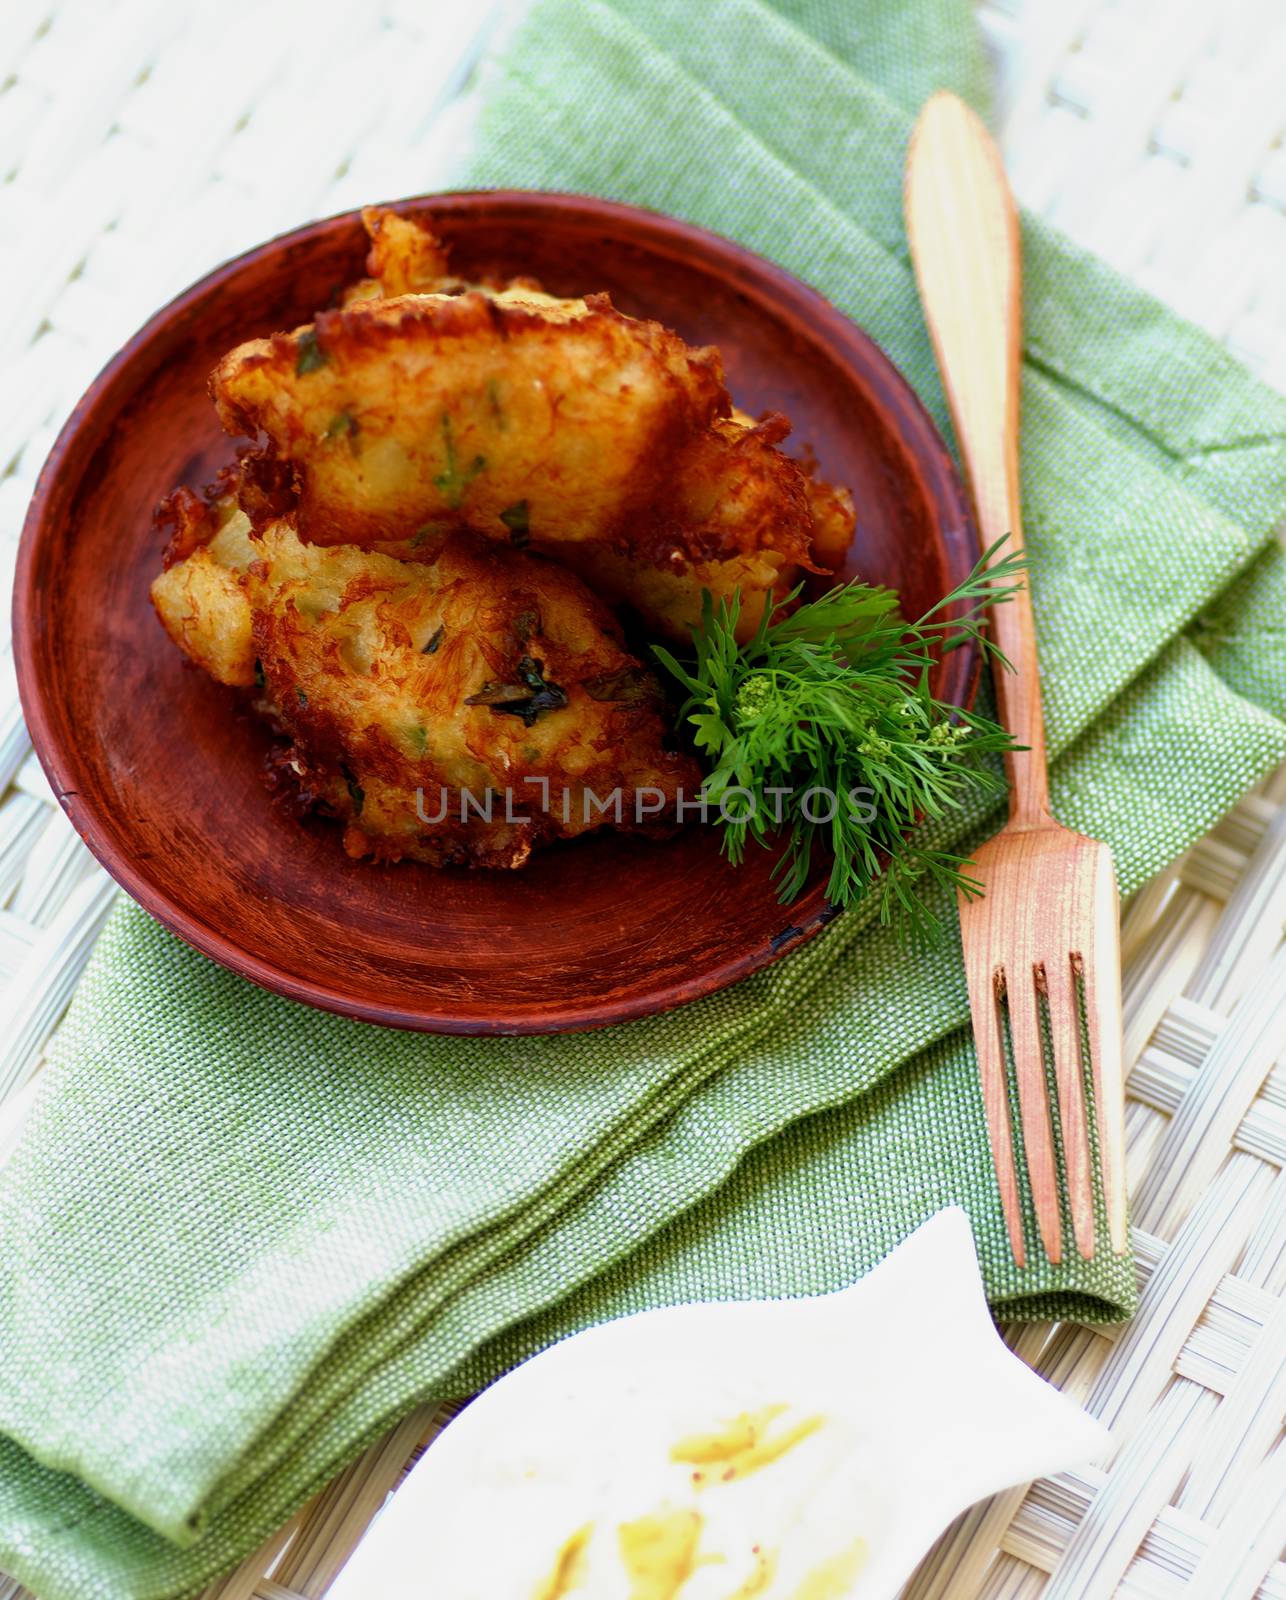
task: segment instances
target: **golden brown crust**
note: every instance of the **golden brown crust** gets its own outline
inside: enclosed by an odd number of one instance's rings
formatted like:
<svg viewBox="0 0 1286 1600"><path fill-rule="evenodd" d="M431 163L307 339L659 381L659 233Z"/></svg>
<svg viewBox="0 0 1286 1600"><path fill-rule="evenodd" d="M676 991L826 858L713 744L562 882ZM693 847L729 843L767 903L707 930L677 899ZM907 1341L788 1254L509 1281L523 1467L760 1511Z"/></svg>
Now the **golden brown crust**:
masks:
<svg viewBox="0 0 1286 1600"><path fill-rule="evenodd" d="M686 444L671 464L669 490L661 496L647 528L630 543L631 551L648 560L673 567L682 562L717 562L767 551L784 563L811 564L812 520L806 480L797 463L775 448L790 431L787 418L772 412L759 422L747 426L732 418L720 418Z"/></svg>
<svg viewBox="0 0 1286 1600"><path fill-rule="evenodd" d="M806 486L814 526L813 551L818 571L836 573L842 569L855 533L856 518L853 498L846 488L832 484L815 476L809 476Z"/></svg>
<svg viewBox="0 0 1286 1600"><path fill-rule="evenodd" d="M362 210L362 220L371 242L366 264L370 277L377 281L384 297L433 292L449 277L447 252L430 228L387 208L367 207Z"/></svg>
<svg viewBox="0 0 1286 1600"><path fill-rule="evenodd" d="M179 486L159 502L153 513L153 527L166 538L162 556L164 570L183 560L209 541L216 528L210 513L209 501L185 486Z"/></svg>
<svg viewBox="0 0 1286 1600"><path fill-rule="evenodd" d="M157 609L181 649L222 681L249 685L260 670L261 706L289 742L272 760L272 777L297 809L319 808L345 822L345 849L381 859L514 867L540 845L608 825L664 833L680 786L694 795L702 780L692 758L664 750L666 723L657 682L623 646L618 623L572 574L546 561L453 535L433 562L407 563L356 548L304 546L286 521L269 525L253 543L240 516L156 581ZM637 790L652 791L639 820L633 809ZM597 802L620 790L621 804L603 813Z"/></svg>
<svg viewBox="0 0 1286 1600"><path fill-rule="evenodd" d="M214 481L199 494L184 485L174 489L158 503L153 512L153 528L166 539L163 551L163 569L168 568L211 540L236 507L241 475L240 464L232 463L220 468Z"/></svg>
<svg viewBox="0 0 1286 1600"><path fill-rule="evenodd" d="M830 571L842 564L854 527L848 493L817 480L815 461L790 459L778 448L791 429L785 417L772 412L756 420L729 407L724 392L708 415L674 416L667 435L659 431L652 450L634 453L632 493L588 501L577 492L579 478L620 469L636 420L595 411L589 431L583 414L555 406L514 422L515 437L497 441L484 425L499 418L494 372L487 381L490 415L465 440L454 407L462 398L468 411L469 368L484 306L451 309L440 297L471 287L448 275L446 252L425 221L373 208L363 215L373 243L363 295L368 299L411 288L440 293L433 316L460 338L440 346L442 357L459 361L455 384L442 385L443 412L453 417L454 474L442 439L443 471L461 503L446 507L407 488L411 478L402 441L381 436L381 420L337 410L315 450L307 436L283 447L269 425L269 448L248 461L242 501L258 525L299 505L305 539L358 538L369 547L411 559L431 553L454 528L467 527L486 537L528 544L571 566L615 602L632 605L652 628L683 643L699 615L703 587L722 597L741 589L743 637L766 607L778 602L806 571ZM495 514L485 495L493 464L518 442L541 447L574 424L595 443L550 474L543 505L525 493ZM504 307L563 329L611 306L602 296L579 301L510 292L520 280L488 282L489 320L500 323L500 361L510 353L504 337ZM343 476L325 454L338 434L354 456L376 448L367 503L336 527L315 480L330 473L333 499ZM585 343L593 328L580 326L542 346L541 357L562 378L593 394L595 373L585 367ZM414 345L416 331L403 317L367 307L373 336ZM389 526L388 492L403 496L401 524ZM322 331L305 364L330 360ZM362 359L406 362L405 346L382 357L373 351ZM655 326L616 317L641 337ZM547 373L527 372L544 393ZM228 417L247 428L254 417ZM367 475L354 465L349 483ZM711 352L688 352L704 362ZM424 447L422 432L409 442Z"/></svg>
<svg viewBox="0 0 1286 1600"><path fill-rule="evenodd" d="M291 514L298 503L299 493L298 475L292 463L267 452L244 449L238 454L237 501L255 529L261 529L272 521Z"/></svg>
<svg viewBox="0 0 1286 1600"><path fill-rule="evenodd" d="M774 413L757 422L724 415L729 405L714 356L689 349L659 326L621 316L599 296L579 303L471 293L451 298L411 296L321 314L311 328L242 346L223 360L211 381L222 422L232 432L267 434L268 447L245 458L242 503L258 527L296 505L300 532L310 543L358 543L405 555L430 554L456 529L543 550L587 576L611 572L603 592L635 606L658 631L685 641L687 624L699 615L701 586L747 589L747 618L769 597L791 587L801 569L816 569L814 499L805 472L777 447L790 425ZM673 601L657 606L657 594L678 590Z"/></svg>
<svg viewBox="0 0 1286 1600"><path fill-rule="evenodd" d="M728 407L716 355L691 349L658 325L621 316L601 297L574 303L508 291L369 301L319 315L311 327L242 345L222 360L210 382L222 424L230 433L268 436L268 449L248 464L248 479L292 477L303 536L315 543L370 543L413 538L427 529L437 540L457 528L508 541L521 514L523 536L623 541L642 526L683 445Z"/></svg>
<svg viewBox="0 0 1286 1600"><path fill-rule="evenodd" d="M621 316L603 295L563 301L514 283L468 286L449 275L446 251L426 222L374 207L363 214L372 243L366 279L338 311L324 312L310 326L242 346L223 359L211 384L225 428L267 440L245 463L242 503L256 526L293 511L306 541L355 543L411 558L432 553L453 530L534 546L574 567L616 601L633 605L653 628L683 642L699 611L702 586L724 595L741 586L745 628L808 570L826 570L842 557L852 526L850 503L779 449L790 425L779 413L754 420L731 408L716 351L690 349L660 325Z"/></svg>
<svg viewBox="0 0 1286 1600"><path fill-rule="evenodd" d="M245 573L257 553L248 520L228 494L220 495L216 483L203 501L188 491L177 491L157 509L158 524L171 523L175 530L166 551L163 569L151 585L150 598L161 624L179 649L220 683L248 689L255 681L255 657L249 603L245 589Z"/></svg>
<svg viewBox="0 0 1286 1600"><path fill-rule="evenodd" d="M362 212L362 222L372 243L366 263L369 276L346 288L339 303L346 306L365 300L392 297L410 293L458 294L472 288L499 290L518 288L540 291L541 285L529 276L507 276L488 271L468 280L450 273L446 249L427 221L384 207L366 207Z"/></svg>

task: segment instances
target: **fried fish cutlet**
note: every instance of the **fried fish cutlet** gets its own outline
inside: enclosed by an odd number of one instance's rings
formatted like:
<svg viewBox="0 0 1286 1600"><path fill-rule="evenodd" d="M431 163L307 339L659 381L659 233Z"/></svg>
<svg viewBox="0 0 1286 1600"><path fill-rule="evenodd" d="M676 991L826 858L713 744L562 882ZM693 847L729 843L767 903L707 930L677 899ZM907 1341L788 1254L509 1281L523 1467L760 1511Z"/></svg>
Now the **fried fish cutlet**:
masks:
<svg viewBox="0 0 1286 1600"><path fill-rule="evenodd" d="M541 845L606 826L667 832L678 791L697 792L701 773L690 757L665 751L661 695L653 677L624 648L613 616L573 575L536 558L494 549L468 535L452 535L431 563L407 562L358 548L304 545L287 520L271 524L253 541L244 514L233 511L210 540L174 562L153 587L159 615L177 644L207 671L228 659L230 638L242 652L247 631L250 680L261 674L261 708L290 741L274 765L303 808L315 807L343 821L348 854L446 864L518 868ZM177 611L168 598L217 591L221 603ZM239 617L222 597L239 595Z"/></svg>
<svg viewBox="0 0 1286 1600"><path fill-rule="evenodd" d="M773 544L773 529L781 520L781 505L788 504L793 518L803 519L796 466L773 449L790 433L788 420L773 413L759 421L734 407L729 418L716 419L707 438L682 454L673 506L683 507L685 538L660 524L652 528L653 562L650 572L617 553L563 550L560 555L612 599L647 593L647 609L665 618L665 631L687 642L683 630L699 621L701 587L725 597L740 589L747 628L757 622L764 602L783 596L795 574ZM409 293L459 293L469 288L541 290L536 279L485 274L471 282L450 273L448 250L425 222L383 207L367 207L361 216L371 242L366 264L370 276L349 292L353 298L389 297ZM812 527L812 554L819 570L833 572L843 565L856 525L850 491L820 479L812 462L802 467ZM692 553L703 544L710 550L730 548L751 552L727 559L701 559ZM687 549L681 571L663 564L681 544ZM736 523L753 526L760 524L751 538Z"/></svg>
<svg viewBox="0 0 1286 1600"><path fill-rule="evenodd" d="M483 288L494 291L510 288L540 289L534 279L485 273L474 279L464 279L450 272L447 249L426 224L385 207L365 207L360 215L371 243L366 262L368 276L349 286L340 299L343 306L367 299L397 297L405 294L458 293L470 288Z"/></svg>
<svg viewBox="0 0 1286 1600"><path fill-rule="evenodd" d="M690 350L658 325L627 319L602 302L560 302L524 290L496 294L408 295L322 313L309 328L240 346L221 361L211 380L221 422L230 434L267 434L271 454L294 468L301 530L309 542L325 544L418 540L431 545L460 528L499 539L548 535L561 543L600 538L637 520L653 496L658 471L693 433L707 426L724 400L716 356Z"/></svg>
<svg viewBox="0 0 1286 1600"><path fill-rule="evenodd" d="M776 448L785 419L750 425L720 414L729 405L712 356L693 353L659 327L622 316L601 301L559 302L524 290L491 295L405 296L323 314L311 328L231 352L211 380L223 424L231 433L268 434L267 454L248 464L251 479L291 468L301 533L309 542L378 544L403 553L431 550L456 528L545 552L570 565L614 600L632 603L655 630L686 643L704 586L724 595L741 586L744 600L779 598L812 561L813 516L804 474Z"/></svg>
<svg viewBox="0 0 1286 1600"><path fill-rule="evenodd" d="M367 259L368 281L358 286L364 297L392 297L410 293L438 292L451 284L447 252L430 229L418 226L413 220L386 208L365 208L361 216L371 244Z"/></svg>
<svg viewBox="0 0 1286 1600"><path fill-rule="evenodd" d="M341 297L341 306L350 306L366 299L389 299L398 294L461 294L463 290L519 288L540 289L534 278L484 274L477 278L462 278L450 271L445 246L427 226L385 206L364 206L360 219L372 244L365 259L368 276L350 284Z"/></svg>
<svg viewBox="0 0 1286 1600"><path fill-rule="evenodd" d="M356 300L292 334L242 345L222 360L210 384L227 431L266 437L267 447L249 457L243 505L258 519L298 505L300 534L311 542L376 544L402 554L433 547L456 528L542 550L573 567L612 599L632 604L655 630L686 644L706 587L719 596L742 590L744 633L751 631L764 606L786 594L803 569L819 570L816 486L778 447L790 426L778 415L754 422L732 411L716 351L690 349L660 325L622 316L601 296L561 301L527 287L444 292L445 254L426 229L393 213L372 212L371 286L396 298ZM834 491L827 508L845 510L843 491Z"/></svg>
<svg viewBox="0 0 1286 1600"><path fill-rule="evenodd" d="M346 823L345 845L350 854L508 867L521 866L535 846L611 824L646 829L673 812L678 788L698 789L700 773L691 757L664 752L661 697L654 679L624 650L614 618L572 575L546 562L489 547L468 535L452 535L431 563L409 563L359 549L305 546L284 523L267 532L265 559L248 569L255 643L279 724L293 736L292 767ZM647 792L650 816L635 817L636 795ZM619 794L613 811L599 809Z"/></svg>
<svg viewBox="0 0 1286 1600"><path fill-rule="evenodd" d="M250 688L256 680L252 618L243 578L251 562L261 553L258 542L251 537L251 523L230 495L214 492L205 500L182 488L163 500L155 520L170 535L162 573L153 581L150 592L154 608L171 639L185 655L223 685Z"/></svg>

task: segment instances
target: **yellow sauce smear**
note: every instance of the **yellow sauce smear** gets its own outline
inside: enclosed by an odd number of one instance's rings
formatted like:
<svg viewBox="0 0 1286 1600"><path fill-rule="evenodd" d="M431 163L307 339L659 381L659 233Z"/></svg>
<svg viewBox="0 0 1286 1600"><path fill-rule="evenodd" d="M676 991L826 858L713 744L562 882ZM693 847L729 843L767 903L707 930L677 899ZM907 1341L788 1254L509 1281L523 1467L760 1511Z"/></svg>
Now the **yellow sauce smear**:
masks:
<svg viewBox="0 0 1286 1600"><path fill-rule="evenodd" d="M746 1476L779 1459L823 1424L821 1415L807 1418L771 1439L764 1437L773 1421L786 1410L786 1406L777 1404L754 1413L744 1413L728 1423L718 1432L686 1437L672 1447L671 1458L675 1462L690 1463L699 1468L692 1475L693 1483L726 1482Z"/></svg>
<svg viewBox="0 0 1286 1600"><path fill-rule="evenodd" d="M825 1561L808 1574L790 1600L848 1600L852 1585L866 1561L868 1548L866 1540L859 1537L845 1550Z"/></svg>
<svg viewBox="0 0 1286 1600"><path fill-rule="evenodd" d="M755 1570L746 1581L727 1597L727 1600L752 1600L766 1591L774 1578L776 1567L776 1559L775 1554L755 1550Z"/></svg>
<svg viewBox="0 0 1286 1600"><path fill-rule="evenodd" d="M537 1587L532 1600L562 1600L569 1592L583 1583L585 1575L585 1552L592 1533L592 1524L586 1524L567 1539L559 1551L553 1570Z"/></svg>
<svg viewBox="0 0 1286 1600"><path fill-rule="evenodd" d="M630 1600L673 1600L698 1564L696 1552L701 1535L703 1519L696 1511L682 1510L674 1512L659 1512L619 1526L618 1534L620 1554L630 1585Z"/></svg>

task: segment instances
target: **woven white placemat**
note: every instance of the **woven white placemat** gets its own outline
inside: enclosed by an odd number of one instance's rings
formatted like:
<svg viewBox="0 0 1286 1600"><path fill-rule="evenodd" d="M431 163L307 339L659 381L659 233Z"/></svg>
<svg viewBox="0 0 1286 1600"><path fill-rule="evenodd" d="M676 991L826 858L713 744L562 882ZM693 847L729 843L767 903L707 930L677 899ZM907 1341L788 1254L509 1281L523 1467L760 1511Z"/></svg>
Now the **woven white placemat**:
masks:
<svg viewBox="0 0 1286 1600"><path fill-rule="evenodd" d="M1137 896L1126 921L1131 1167L1146 1293L1141 1314L1124 1334L1033 1328L1016 1335L1023 1355L1112 1419L1126 1444L1107 1472L1037 1484L970 1513L911 1584L913 1600L1049 1600L1286 1598L1286 1450L1279 1446L1286 1376L1286 1075L1274 1062L1286 1036L1286 784L1245 801L1175 869ZM15 0L0 10L0 585L9 585L19 529L38 470L68 410L103 363L157 306L227 256L315 216L448 184L470 125L472 69L512 0L387 0L361 8L325 0L222 0L218 6L161 0ZM1267 380L1286 390L1286 0L986 0L979 13L999 71L1002 138L1019 197L1218 337ZM0 642L0 1161L11 1147L41 1061L115 894L54 803L26 739L14 685L5 606ZM318 1597L440 1418L424 1413L398 1428L217 1592L225 1600Z"/></svg>

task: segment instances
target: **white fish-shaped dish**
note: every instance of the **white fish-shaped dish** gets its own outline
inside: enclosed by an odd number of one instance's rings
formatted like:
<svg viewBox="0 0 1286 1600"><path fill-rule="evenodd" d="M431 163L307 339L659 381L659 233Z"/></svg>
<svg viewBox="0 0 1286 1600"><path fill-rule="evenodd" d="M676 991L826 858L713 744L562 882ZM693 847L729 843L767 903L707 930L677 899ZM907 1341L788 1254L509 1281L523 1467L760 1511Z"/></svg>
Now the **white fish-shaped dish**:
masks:
<svg viewBox="0 0 1286 1600"><path fill-rule="evenodd" d="M688 1305L637 1314L587 1330L544 1351L491 1386L432 1444L330 1591L333 1600L719 1600L886 1600L899 1590L939 1533L966 1507L1001 1488L1099 1459L1111 1448L1107 1431L1011 1355L991 1323L967 1216L955 1208L931 1218L856 1285L816 1298Z"/></svg>

